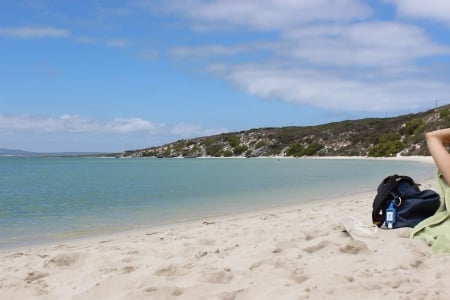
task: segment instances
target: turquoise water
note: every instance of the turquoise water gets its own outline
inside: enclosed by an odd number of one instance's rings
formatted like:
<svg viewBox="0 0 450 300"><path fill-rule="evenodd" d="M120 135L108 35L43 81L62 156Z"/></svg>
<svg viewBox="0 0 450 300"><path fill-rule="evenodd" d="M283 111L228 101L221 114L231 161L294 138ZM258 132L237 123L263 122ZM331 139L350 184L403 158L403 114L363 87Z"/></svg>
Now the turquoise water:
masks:
<svg viewBox="0 0 450 300"><path fill-rule="evenodd" d="M402 161L352 159L348 160L334 159L319 160L313 159L119 159L97 158L7 158L0 158L0 248L6 248L123 230L144 226L166 224L203 218L207 217L301 203L358 192L372 191L386 175L396 173L409 175L418 180L434 177L435 167L431 164Z"/></svg>

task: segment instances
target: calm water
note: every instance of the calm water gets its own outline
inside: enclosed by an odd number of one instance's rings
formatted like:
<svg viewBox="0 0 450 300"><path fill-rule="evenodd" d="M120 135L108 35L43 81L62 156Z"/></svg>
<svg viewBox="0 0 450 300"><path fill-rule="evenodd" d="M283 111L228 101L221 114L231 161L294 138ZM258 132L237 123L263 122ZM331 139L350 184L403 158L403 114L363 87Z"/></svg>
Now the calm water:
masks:
<svg viewBox="0 0 450 300"><path fill-rule="evenodd" d="M434 177L435 167L430 164L403 161L363 160L269 159L117 159L85 158L0 158L0 247L5 248L129 229L143 226L165 224L202 218L206 217L300 203L317 199L374 190L384 176L395 173L409 175L418 181Z"/></svg>

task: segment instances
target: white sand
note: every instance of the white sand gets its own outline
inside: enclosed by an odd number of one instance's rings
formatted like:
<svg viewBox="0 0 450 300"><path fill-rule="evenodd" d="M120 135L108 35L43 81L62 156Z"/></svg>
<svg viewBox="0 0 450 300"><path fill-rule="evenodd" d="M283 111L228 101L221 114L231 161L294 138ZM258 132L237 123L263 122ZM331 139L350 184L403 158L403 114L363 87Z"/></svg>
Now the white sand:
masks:
<svg viewBox="0 0 450 300"><path fill-rule="evenodd" d="M450 256L434 257L430 255L428 247L421 241L408 239L410 228L391 230L378 230L373 251L361 242L355 241L344 231L341 222L345 216L354 216L367 225L371 224L371 206L375 192L363 194L352 195L311 204L243 215L224 217L189 223L113 235L108 237L69 241L64 244L0 251L0 299L7 299L365 299L450 299L450 290L446 287L450 281ZM435 188L435 182L433 178L428 182L421 182L424 188Z"/></svg>

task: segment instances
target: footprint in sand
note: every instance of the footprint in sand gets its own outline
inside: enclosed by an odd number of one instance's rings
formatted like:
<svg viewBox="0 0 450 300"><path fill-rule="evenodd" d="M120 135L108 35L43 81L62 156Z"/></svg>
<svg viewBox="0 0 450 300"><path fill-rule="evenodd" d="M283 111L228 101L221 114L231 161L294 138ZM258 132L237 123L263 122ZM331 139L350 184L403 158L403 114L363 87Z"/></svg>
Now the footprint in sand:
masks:
<svg viewBox="0 0 450 300"><path fill-rule="evenodd" d="M300 284L311 278L307 275L303 273L305 272L297 270L295 272L294 270L290 276L290 280L291 279L297 283Z"/></svg>
<svg viewBox="0 0 450 300"><path fill-rule="evenodd" d="M205 272L203 275L205 281L211 283L226 284L230 283L230 282L233 278L233 274L229 271L217 271L215 272Z"/></svg>
<svg viewBox="0 0 450 300"><path fill-rule="evenodd" d="M251 266L250 264L249 270L252 271L260 267L264 262L263 260L259 261L258 261L254 263Z"/></svg>
<svg viewBox="0 0 450 300"><path fill-rule="evenodd" d="M172 293L173 296L179 296L183 294L184 290L181 288L175 287L177 288L173 288Z"/></svg>
<svg viewBox="0 0 450 300"><path fill-rule="evenodd" d="M423 266L424 261L420 259L413 259L409 264L412 268L416 269L421 267L422 266Z"/></svg>
<svg viewBox="0 0 450 300"><path fill-rule="evenodd" d="M209 245L213 245L215 244L215 240L211 239L199 239L198 242L199 245L204 245L208 246Z"/></svg>
<svg viewBox="0 0 450 300"><path fill-rule="evenodd" d="M19 252L20 253L16 253L6 256L6 258L16 258L21 257L26 255L26 254Z"/></svg>
<svg viewBox="0 0 450 300"><path fill-rule="evenodd" d="M361 241L353 240L352 240L339 249L341 251L340 252L348 254L357 254L366 252L370 252L370 251L365 243Z"/></svg>
<svg viewBox="0 0 450 300"><path fill-rule="evenodd" d="M326 232L315 231L311 231L306 233L305 234L303 238L304 240L309 241L313 240L320 237L324 237L328 235L328 233Z"/></svg>
<svg viewBox="0 0 450 300"><path fill-rule="evenodd" d="M184 292L185 291L181 288L177 287L164 287L162 288L150 287L143 290L148 293L152 293L152 299L167 299L167 294L178 297L179 296L181 296Z"/></svg>
<svg viewBox="0 0 450 300"><path fill-rule="evenodd" d="M313 253L318 251L330 245L330 241L326 240L323 240L314 245L303 248L303 250L309 253Z"/></svg>
<svg viewBox="0 0 450 300"><path fill-rule="evenodd" d="M173 264L170 264L155 271L157 272L153 273L158 276L179 276L183 275L186 271L182 266Z"/></svg>
<svg viewBox="0 0 450 300"><path fill-rule="evenodd" d="M26 276L25 281L29 283L43 278L49 275L46 273L38 271L34 271L29 273L28 272L27 278Z"/></svg>
<svg viewBox="0 0 450 300"><path fill-rule="evenodd" d="M137 267L135 266L130 265L128 266L123 267L122 272L123 274L127 274L135 271L136 269L137 271Z"/></svg>
<svg viewBox="0 0 450 300"><path fill-rule="evenodd" d="M249 266L249 270L252 271L262 268L284 268L285 266L285 261L281 259L266 259L258 261L257 261L253 263L253 264Z"/></svg>
<svg viewBox="0 0 450 300"><path fill-rule="evenodd" d="M199 259L207 255L208 253L209 252L205 250L201 250L194 256L198 259Z"/></svg>
<svg viewBox="0 0 450 300"><path fill-rule="evenodd" d="M69 266L73 264L78 260L79 256L79 254L77 253L61 253L63 254L59 254L50 259L45 265L48 266L52 264L53 264L60 267L65 266Z"/></svg>
<svg viewBox="0 0 450 300"><path fill-rule="evenodd" d="M223 300L235 300L238 295L238 294L243 292L245 290L240 289L240 290L229 292L225 292L218 295L218 299Z"/></svg>

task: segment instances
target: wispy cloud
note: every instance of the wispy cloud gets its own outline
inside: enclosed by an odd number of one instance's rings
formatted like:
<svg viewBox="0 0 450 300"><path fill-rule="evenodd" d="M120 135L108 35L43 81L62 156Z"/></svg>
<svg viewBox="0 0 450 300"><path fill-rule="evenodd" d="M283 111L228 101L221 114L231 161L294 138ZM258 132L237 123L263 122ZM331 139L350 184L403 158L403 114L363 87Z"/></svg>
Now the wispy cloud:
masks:
<svg viewBox="0 0 450 300"><path fill-rule="evenodd" d="M438 62L450 59L450 46L434 40L425 27L398 19L378 21L373 16L374 9L366 2L355 0L330 1L326 0L282 1L271 0L227 1L186 0L180 5L168 0L163 7L186 18L192 27L201 26L211 30L222 29L268 33L264 42L260 39L249 39L239 44L217 44L194 46L178 46L171 49L173 57L192 58L205 58L203 67L217 76L227 80L240 89L258 97L339 110L384 111L402 111L430 107L429 102L450 93L449 85L437 70ZM385 0L395 6L402 15L431 18L435 20L450 20L450 9L444 10L449 4L445 1L432 0L432 4L418 0ZM240 58L234 61L224 60L228 55ZM265 50L265 56L250 55Z"/></svg>
<svg viewBox="0 0 450 300"><path fill-rule="evenodd" d="M108 46L120 48L122 48L126 47L130 45L130 41L127 39L111 39L106 42Z"/></svg>
<svg viewBox="0 0 450 300"><path fill-rule="evenodd" d="M105 134L126 135L137 133L143 136L148 136L169 135L175 138L186 138L198 136L207 133L217 133L227 131L224 129L205 129L198 125L187 124L181 123L182 124L169 125L162 123L157 123L140 118L118 118L104 121L91 119L77 115L66 114L55 117L51 117L31 115L0 115L0 132L22 132L45 133L64 133L69 134L73 133L91 135Z"/></svg>
<svg viewBox="0 0 450 300"><path fill-rule="evenodd" d="M137 55L138 58L146 60L153 61L159 58L159 53L158 51L154 49L149 49L151 50L146 50L142 51L139 53Z"/></svg>
<svg viewBox="0 0 450 300"><path fill-rule="evenodd" d="M249 51L248 47L244 46L230 46L228 47L223 45L219 45L211 45L199 47L181 47L183 46L173 48L169 51L171 55L177 58L191 58L195 57L204 58L210 56L225 56L236 55L245 52Z"/></svg>
<svg viewBox="0 0 450 300"><path fill-rule="evenodd" d="M250 94L263 98L280 99L287 102L299 104L306 104L331 109L340 110L344 108L350 111L371 111L375 112L398 111L404 112L410 109L414 110L424 106L429 107L433 105L435 100L450 94L450 86L444 81L420 78L386 78L382 76L368 80L361 72L347 77L331 71L326 74L314 69L289 68L283 65L270 65L249 64L247 65L233 66L217 65L209 69L213 72L218 73L238 87Z"/></svg>
<svg viewBox="0 0 450 300"><path fill-rule="evenodd" d="M130 9L126 7L114 7L102 6L97 8L97 11L104 15L124 18L129 17L132 13Z"/></svg>
<svg viewBox="0 0 450 300"><path fill-rule="evenodd" d="M450 25L450 2L446 0L429 0L425 1L421 0L385 0L386 2L391 3L396 5L397 11L400 16L413 17L417 18L421 18L440 21L444 22Z"/></svg>
<svg viewBox="0 0 450 300"><path fill-rule="evenodd" d="M107 121L101 121L89 119L81 116L65 114L57 117L47 117L31 115L15 115L11 116L5 115L0 115L0 131L20 131L43 132L55 132L78 133L113 133L120 134L138 132L146 132L150 134L158 133L164 130L165 124L158 124L138 118L119 118Z"/></svg>
<svg viewBox="0 0 450 300"><path fill-rule="evenodd" d="M221 1L215 0L211 1L201 0L186 0L181 2L176 0L166 0L163 5L166 10L172 11L180 14L190 19L195 25L202 22L211 23L221 23L238 26L246 26L243 28L251 28L261 30L276 30L283 29L311 22L324 21L341 21L365 18L372 13L372 9L368 5L361 1L355 0L313 0L291 1L267 0L251 0L243 1L237 0Z"/></svg>
<svg viewBox="0 0 450 300"><path fill-rule="evenodd" d="M174 135L174 136L178 136L182 138L188 138L202 136L207 136L227 132L228 130L224 128L221 129L217 128L206 129L201 127L200 125L190 124L181 123L172 127L170 133Z"/></svg>
<svg viewBox="0 0 450 300"><path fill-rule="evenodd" d="M70 31L63 29L51 27L19 27L17 28L0 28L0 37L20 38L24 39L43 38L64 38L70 36Z"/></svg>
<svg viewBox="0 0 450 300"><path fill-rule="evenodd" d="M75 40L80 43L87 44L94 44L98 41L95 39L90 37L84 36L79 36L81 37L77 37Z"/></svg>
<svg viewBox="0 0 450 300"><path fill-rule="evenodd" d="M282 53L290 58L295 58L308 63L321 65L340 66L374 66L381 67L389 65L396 65L413 64L415 60L430 56L441 55L450 55L450 47L433 42L423 29L417 26L395 22L361 22L356 24L338 25L328 25L308 26L285 32L279 49Z"/></svg>

